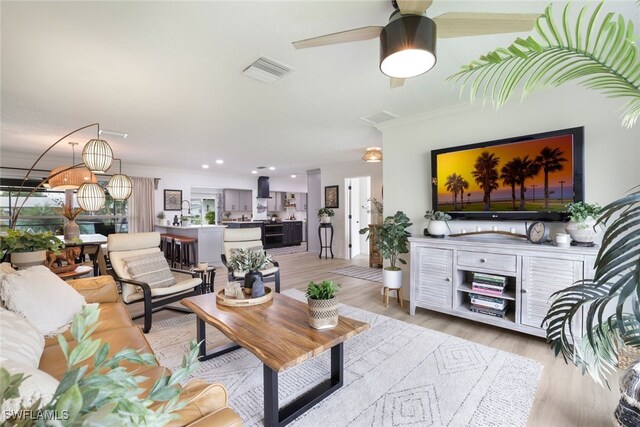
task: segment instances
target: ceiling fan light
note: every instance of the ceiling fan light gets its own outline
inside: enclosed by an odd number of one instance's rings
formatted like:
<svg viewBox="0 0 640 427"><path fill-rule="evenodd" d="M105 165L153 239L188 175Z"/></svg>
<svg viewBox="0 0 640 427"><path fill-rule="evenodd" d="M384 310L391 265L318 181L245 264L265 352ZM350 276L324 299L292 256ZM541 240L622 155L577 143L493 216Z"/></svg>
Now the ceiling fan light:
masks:
<svg viewBox="0 0 640 427"><path fill-rule="evenodd" d="M366 162L381 162L383 158L381 150L381 148L377 147L370 147L368 148L367 148L363 158Z"/></svg>
<svg viewBox="0 0 640 427"><path fill-rule="evenodd" d="M411 15L405 15L393 20L386 25L380 35L380 69L386 76L397 78L410 78L424 73L430 70L436 63L436 23L425 16Z"/></svg>
<svg viewBox="0 0 640 427"><path fill-rule="evenodd" d="M78 188L77 195L77 203L82 209L88 212L94 212L98 211L104 207L106 199L104 191L100 185L95 183L85 183Z"/></svg>
<svg viewBox="0 0 640 427"><path fill-rule="evenodd" d="M107 185L107 189L111 197L116 200L126 200L130 197L132 190L132 183L129 177L123 174L114 174L110 179Z"/></svg>
<svg viewBox="0 0 640 427"><path fill-rule="evenodd" d="M110 168L113 161L113 151L109 144L105 140L99 139L91 139L84 147L82 153L82 158L87 168L93 172L100 173L105 173Z"/></svg>

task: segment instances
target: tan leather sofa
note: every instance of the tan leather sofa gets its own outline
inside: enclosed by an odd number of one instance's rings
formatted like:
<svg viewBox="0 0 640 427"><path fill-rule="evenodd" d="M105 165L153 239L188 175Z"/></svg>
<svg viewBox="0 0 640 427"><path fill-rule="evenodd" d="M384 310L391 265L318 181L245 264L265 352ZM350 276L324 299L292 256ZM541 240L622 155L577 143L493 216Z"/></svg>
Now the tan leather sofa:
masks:
<svg viewBox="0 0 640 427"><path fill-rule="evenodd" d="M131 348L152 354L152 350L139 327L134 325L124 305L118 301L118 292L112 276L101 276L75 280L66 282L83 295L87 303L99 303L101 311L99 321L100 323L91 338L98 338L110 344L110 355L114 355L123 348ZM238 415L227 405L227 392L222 384L208 384L201 380L193 380L183 388L182 398L188 400L187 406L177 412L180 418L172 423L171 426L241 426L242 422ZM66 369L66 362L56 337L47 339L39 368L60 381ZM148 380L141 384L141 388L149 389L160 376L168 374L168 369L160 366L150 367L141 367L136 365L138 375L148 377ZM75 346L69 331L64 335L69 341L71 350Z"/></svg>

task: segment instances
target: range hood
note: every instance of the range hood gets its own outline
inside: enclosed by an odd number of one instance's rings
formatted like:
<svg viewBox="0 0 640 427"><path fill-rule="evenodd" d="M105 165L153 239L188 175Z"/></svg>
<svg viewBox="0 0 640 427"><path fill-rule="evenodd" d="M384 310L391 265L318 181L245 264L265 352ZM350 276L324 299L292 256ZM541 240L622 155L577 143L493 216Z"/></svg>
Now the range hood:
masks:
<svg viewBox="0 0 640 427"><path fill-rule="evenodd" d="M269 194L270 193L269 188L269 177L264 176L260 176L258 179L258 185L257 198L271 198Z"/></svg>

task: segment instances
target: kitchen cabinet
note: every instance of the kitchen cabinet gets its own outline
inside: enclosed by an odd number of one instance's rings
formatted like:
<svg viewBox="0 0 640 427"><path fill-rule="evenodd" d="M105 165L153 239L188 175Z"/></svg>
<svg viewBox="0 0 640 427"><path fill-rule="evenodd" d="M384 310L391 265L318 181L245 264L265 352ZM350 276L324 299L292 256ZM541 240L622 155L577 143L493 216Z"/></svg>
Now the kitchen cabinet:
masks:
<svg viewBox="0 0 640 427"><path fill-rule="evenodd" d="M252 190L244 190L224 189L224 210L231 212L252 212Z"/></svg>
<svg viewBox="0 0 640 427"><path fill-rule="evenodd" d="M253 200L252 199L252 195L253 195L251 190L241 190L239 195L239 210L245 212L252 212L253 208L252 204Z"/></svg>
<svg viewBox="0 0 640 427"><path fill-rule="evenodd" d="M236 190L224 189L224 210L231 212L238 211L240 204L240 191Z"/></svg>
<svg viewBox="0 0 640 427"><path fill-rule="evenodd" d="M290 246L297 245L301 244L303 235L302 227L303 227L302 221L286 221L282 223L283 227L283 240L282 242L283 246Z"/></svg>

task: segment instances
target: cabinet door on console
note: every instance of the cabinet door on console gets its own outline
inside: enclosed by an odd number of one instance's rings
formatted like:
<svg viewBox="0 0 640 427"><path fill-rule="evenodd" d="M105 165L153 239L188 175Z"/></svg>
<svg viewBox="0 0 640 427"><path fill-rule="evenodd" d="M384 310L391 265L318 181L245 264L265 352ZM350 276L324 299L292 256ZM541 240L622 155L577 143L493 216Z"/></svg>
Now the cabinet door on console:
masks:
<svg viewBox="0 0 640 427"><path fill-rule="evenodd" d="M419 267L418 280L416 288L416 300L423 304L445 308L452 308L452 278L453 274L452 250L448 249L442 249L421 247L419 250Z"/></svg>
<svg viewBox="0 0 640 427"><path fill-rule="evenodd" d="M557 291L570 286L575 282L583 278L583 262L579 261L529 256L523 256L521 299L521 324L546 330L546 325L541 325L552 302L551 295ZM576 321L572 326L574 334L580 336L582 328L581 321Z"/></svg>

